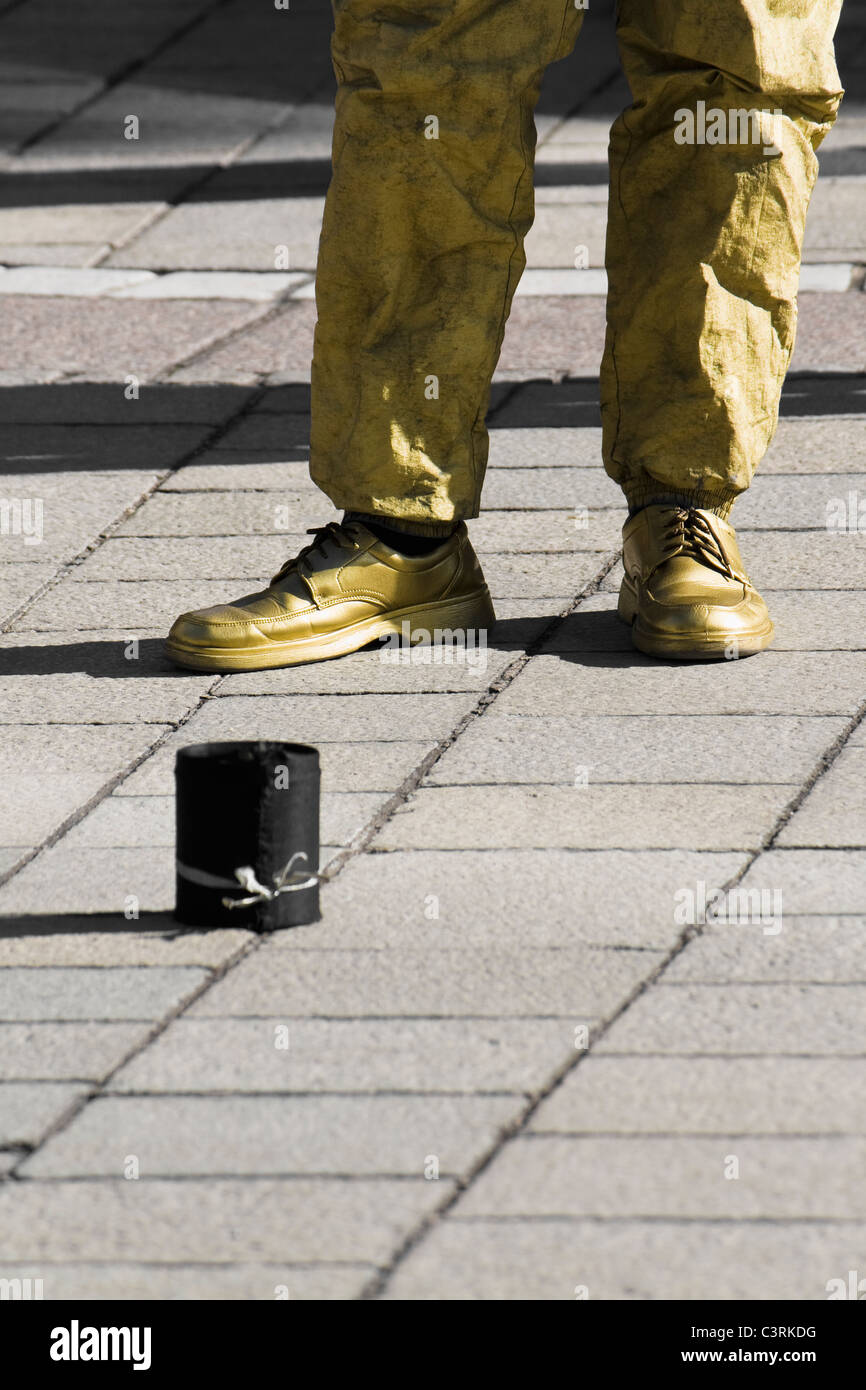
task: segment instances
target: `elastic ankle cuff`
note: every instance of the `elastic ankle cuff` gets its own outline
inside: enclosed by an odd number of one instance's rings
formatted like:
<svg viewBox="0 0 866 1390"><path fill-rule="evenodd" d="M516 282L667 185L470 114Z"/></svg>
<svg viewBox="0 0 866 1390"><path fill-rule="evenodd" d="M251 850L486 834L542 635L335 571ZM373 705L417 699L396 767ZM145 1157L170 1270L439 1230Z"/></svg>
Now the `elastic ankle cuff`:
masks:
<svg viewBox="0 0 866 1390"><path fill-rule="evenodd" d="M633 487L624 488L630 516L650 505L677 506L710 511L726 520L739 493L728 490L711 491L707 490L678 490L664 489L660 485L643 483Z"/></svg>
<svg viewBox="0 0 866 1390"><path fill-rule="evenodd" d="M460 524L458 521L441 523L421 523L393 517L383 513L365 513L353 510L344 512L344 521L356 521L366 524L372 523L390 530L411 535L447 538L451 536Z"/></svg>

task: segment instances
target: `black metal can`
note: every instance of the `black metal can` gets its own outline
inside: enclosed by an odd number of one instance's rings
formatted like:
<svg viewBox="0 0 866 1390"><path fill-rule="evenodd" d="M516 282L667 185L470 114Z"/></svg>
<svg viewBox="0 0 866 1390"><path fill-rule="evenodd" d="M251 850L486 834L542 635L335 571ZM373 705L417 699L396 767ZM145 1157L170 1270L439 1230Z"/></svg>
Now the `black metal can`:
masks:
<svg viewBox="0 0 866 1390"><path fill-rule="evenodd" d="M320 772L318 751L313 747L287 742L241 741L197 744L179 749L176 759L176 919L184 924L202 927L236 926L261 932L319 921L319 816Z"/></svg>

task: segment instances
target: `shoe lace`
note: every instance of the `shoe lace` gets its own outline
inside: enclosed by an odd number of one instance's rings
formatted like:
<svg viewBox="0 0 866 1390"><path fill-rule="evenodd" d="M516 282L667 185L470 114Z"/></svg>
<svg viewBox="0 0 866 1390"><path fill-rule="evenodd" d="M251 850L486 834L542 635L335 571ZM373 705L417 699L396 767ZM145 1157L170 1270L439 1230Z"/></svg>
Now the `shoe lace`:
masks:
<svg viewBox="0 0 866 1390"><path fill-rule="evenodd" d="M331 521L322 526L307 529L306 533L313 536L314 540L304 547L295 555L289 558L271 579L270 584L274 585L294 569L298 569L307 556L321 547L330 539L343 546L348 542L357 549L358 543L340 523Z"/></svg>
<svg viewBox="0 0 866 1390"><path fill-rule="evenodd" d="M723 545L706 515L695 508L676 507L671 509L667 527L662 539L663 555L660 563L679 556L685 555L729 578L747 582L746 576L742 574L731 565Z"/></svg>

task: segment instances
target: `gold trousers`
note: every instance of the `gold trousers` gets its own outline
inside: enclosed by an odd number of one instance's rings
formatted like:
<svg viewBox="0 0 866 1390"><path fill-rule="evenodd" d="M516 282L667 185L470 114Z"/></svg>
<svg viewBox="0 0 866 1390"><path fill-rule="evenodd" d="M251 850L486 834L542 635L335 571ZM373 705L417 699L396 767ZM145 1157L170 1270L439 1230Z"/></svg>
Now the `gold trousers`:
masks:
<svg viewBox="0 0 866 1390"><path fill-rule="evenodd" d="M312 372L311 474L339 508L392 517L430 532L478 513L489 448L484 416L511 300L525 263L523 241L533 219L534 110L544 69L571 51L584 15L571 0L336 0L332 57L338 82L332 178L326 202L317 269L318 318ZM832 125L842 95L832 46L842 0L619 0L617 38L634 102L612 126L607 244L608 326L601 375L604 464L633 505L661 495L724 509L747 487L776 427L779 397L795 337L797 284L805 219L817 172L816 149Z"/></svg>

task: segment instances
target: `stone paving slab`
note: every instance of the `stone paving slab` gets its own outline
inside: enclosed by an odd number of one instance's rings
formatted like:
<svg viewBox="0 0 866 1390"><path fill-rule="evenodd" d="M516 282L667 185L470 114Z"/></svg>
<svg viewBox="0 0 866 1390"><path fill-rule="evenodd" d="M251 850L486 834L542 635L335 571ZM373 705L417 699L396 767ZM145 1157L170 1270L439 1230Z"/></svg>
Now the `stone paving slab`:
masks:
<svg viewBox="0 0 866 1390"><path fill-rule="evenodd" d="M182 536L247 537L253 535L274 535L277 531L277 506L287 507L290 523L281 528L287 537L305 528L290 524L301 508L302 498L311 499L315 492L305 471L292 474L292 486L281 493L279 501L272 495L253 491L182 493L164 488L148 499L147 504L117 527L115 534L119 536ZM171 481L173 490L190 471L186 469ZM320 507L330 515L330 505L323 498ZM301 521L309 517L309 506L306 506ZM306 524L313 525L314 517Z"/></svg>
<svg viewBox="0 0 866 1390"><path fill-rule="evenodd" d="M430 940L423 949L410 948L381 951L312 949L290 953L276 949L262 950L240 963L227 979L219 982L191 1007L190 1017L259 1017L263 1016L356 1018L399 1017L567 1017L581 1023L612 1010L660 960L660 953L645 951L624 952L579 946L540 950L440 947Z"/></svg>
<svg viewBox="0 0 866 1390"><path fill-rule="evenodd" d="M489 511L467 524L473 546L484 561L488 555L497 553L512 554L539 552L550 554L590 551L610 552L620 548L622 519L620 510L593 509L577 505L566 511L546 510L542 512L511 510Z"/></svg>
<svg viewBox="0 0 866 1390"><path fill-rule="evenodd" d="M586 509L596 508L617 510L620 528L625 520L625 511L621 493L603 471L589 468L574 468L566 466L528 468L516 466L510 468L492 469L486 476L484 490L485 511L502 509L574 511L578 507Z"/></svg>
<svg viewBox="0 0 866 1390"><path fill-rule="evenodd" d="M786 1136L764 1138L720 1133L717 1137L529 1137L516 1139L478 1179L461 1201L461 1213L470 1216L560 1216L717 1218L722 1220L807 1218L863 1221L864 1197L857 1195L855 1174L866 1152L866 1139ZM739 1178L726 1180L725 1169L731 1156L739 1161Z"/></svg>
<svg viewBox="0 0 866 1390"><path fill-rule="evenodd" d="M450 1214L411 1252L393 1276L383 1297L387 1300L575 1300L577 1294L590 1300L662 1301L667 1300L822 1300L827 1298L827 1282L861 1266L866 1227L853 1221L820 1222L675 1220L519 1219L464 1220Z"/></svg>
<svg viewBox="0 0 866 1390"><path fill-rule="evenodd" d="M45 575L58 569L58 561L68 562L96 540L102 531L156 483L158 473L136 469L122 473L89 471L96 462L85 453L79 457L89 466L87 472L49 473L27 471L29 460L22 458L20 474L6 474L0 478L1 495L22 501L22 533L3 538L2 569L4 577L10 563L39 565ZM32 580L34 591L38 586L39 576L35 571ZM29 451L42 449L41 442L29 445ZM29 510L23 511L23 505L29 498ZM32 542L29 537L42 536Z"/></svg>
<svg viewBox="0 0 866 1390"><path fill-rule="evenodd" d="M251 173L257 172L259 165L277 160L301 157L307 160L331 160L334 114L331 87L332 77L325 58L320 72L315 91L303 104L296 105L285 119L274 129L264 132L253 147L239 157L240 166L252 166ZM322 14L321 9L313 4L311 8L320 24L322 37L326 40L331 18ZM298 55L297 62L310 64L313 52Z"/></svg>
<svg viewBox="0 0 866 1390"><path fill-rule="evenodd" d="M738 531L779 529L787 531L827 529L828 519L835 515L834 508L847 503L848 495L862 487L862 473L835 472L815 474L757 475L751 487L736 503L736 524Z"/></svg>
<svg viewBox="0 0 866 1390"><path fill-rule="evenodd" d="M93 204L82 210L69 205L46 209L36 208L14 209L9 219L7 210L0 210L0 263L6 266L60 266L66 268L87 269L104 258L111 250L111 244L103 239L103 229L109 219L117 225L119 237L131 232L157 214L161 205L155 204L129 204L121 211L108 204L100 209ZM78 239L65 241L60 238L71 236L78 232Z"/></svg>
<svg viewBox="0 0 866 1390"><path fill-rule="evenodd" d="M8 1146L40 1144L47 1130L64 1116L86 1092L86 1087L52 1082L4 1082L0 1094L0 1145Z"/></svg>
<svg viewBox="0 0 866 1390"><path fill-rule="evenodd" d="M154 739L165 724L181 719L191 706L208 688L213 678L201 676L186 681L172 676L134 675L125 680L120 670L117 678L100 678L85 674L66 672L0 677L0 725L19 728L22 709L28 712L34 724L80 725L88 729L114 724L128 725L138 723L155 725ZM114 647L123 662L122 648Z"/></svg>
<svg viewBox="0 0 866 1390"><path fill-rule="evenodd" d="M646 709L675 707L679 714L746 715L751 714L852 715L861 702L866 659L860 652L834 652L831 657L823 653L775 652L771 649L755 658L739 661L670 665L657 663L636 653L624 655L588 654L575 661L545 655L539 656L497 700L497 713L567 717L573 710L604 710L606 714L641 715Z"/></svg>
<svg viewBox="0 0 866 1390"><path fill-rule="evenodd" d="M226 581L194 579L185 583L176 582L123 580L86 582L80 573L71 573L64 596L69 593L69 600L61 603L55 594L49 593L36 600L17 623L18 631L25 625L35 631L72 633L78 629L94 629L101 626L112 629L129 626L133 636L137 627L150 630L158 628L166 632L176 617L182 612L222 603L240 596L236 587L234 593L226 593Z"/></svg>
<svg viewBox="0 0 866 1390"><path fill-rule="evenodd" d="M663 851L471 850L456 851L401 851L357 857L325 890L326 917L319 927L303 927L275 934L273 945L280 948L330 950L402 947L515 951L586 944L630 950L636 948L671 949L683 930L675 921L676 892L700 879L720 887L745 865L745 854ZM529 906L543 900L544 912L529 911Z"/></svg>
<svg viewBox="0 0 866 1390"><path fill-rule="evenodd" d="M6 622L11 620L14 614L45 584L53 578L57 568L56 563L39 564L25 562L17 563L7 561L0 566L0 621Z"/></svg>
<svg viewBox="0 0 866 1390"><path fill-rule="evenodd" d="M157 222L143 230L131 244L112 253L107 264L116 267L133 266L156 270L230 270L272 272L278 269L311 272L315 270L324 198L299 196L290 198L266 197L228 202L196 201L175 208ZM252 348L257 371L261 360L258 342ZM288 246L288 267L278 253L282 246ZM203 119L210 123L212 116L209 108ZM174 127L168 126L167 134L174 137ZM206 159L213 153L205 149L202 156ZM194 122L202 118L196 113L191 113Z"/></svg>
<svg viewBox="0 0 866 1390"><path fill-rule="evenodd" d="M206 977L206 971L191 967L154 967L134 969L124 967L78 968L47 967L36 969L10 967L0 974L0 1010L4 1019L14 1021L67 1019L87 1021L141 1019L157 1019L197 988Z"/></svg>
<svg viewBox="0 0 866 1390"><path fill-rule="evenodd" d="M222 1097L111 1097L94 1100L64 1131L50 1138L37 1154L25 1160L21 1171L31 1177L122 1176L127 1154L137 1156L143 1176L276 1176L301 1175L404 1176L422 1182L429 1156L436 1156L442 1177L463 1175L479 1160L519 1105L514 1097L470 1096L340 1096Z"/></svg>
<svg viewBox="0 0 866 1390"><path fill-rule="evenodd" d="M834 474L857 466L861 471L866 460L866 439L864 435L862 417L832 415L824 418L781 419L771 446L761 463L758 478L779 474ZM796 392L796 379L792 380Z"/></svg>
<svg viewBox="0 0 866 1390"><path fill-rule="evenodd" d="M146 914L136 921L117 916L89 916L64 914L61 921L52 916L20 920L17 934L9 934L0 921L0 966L98 966L108 960L115 966L176 966L195 965L213 968L224 964L255 938L244 930L212 928L200 931L182 928L170 914ZM101 1024L92 1027L107 1030L106 1036L126 1026Z"/></svg>
<svg viewBox="0 0 866 1390"><path fill-rule="evenodd" d="M749 870L742 883L743 888L776 891L783 896L786 912L794 915L854 913L862 912L866 890L866 855L861 851L792 849L768 852Z"/></svg>
<svg viewBox="0 0 866 1390"><path fill-rule="evenodd" d="M25 167L70 167L80 157L82 170L149 170L175 166L182 171L192 164L212 166L282 113L285 104L240 96L165 88L150 81L146 70L113 86L79 110L40 143L37 152L30 152ZM140 123L139 139L124 139L124 126L128 112L136 115ZM185 190L191 181L188 173L178 180L177 188Z"/></svg>
<svg viewBox="0 0 866 1390"><path fill-rule="evenodd" d="M380 832L374 844L378 849L460 849L467 844L480 848L676 849L733 850L758 847L796 791L796 784L732 786L709 783L702 788L700 817L696 817L694 799L679 786L652 784L599 785L592 783L568 787L535 786L527 787L473 786L424 788Z"/></svg>
<svg viewBox="0 0 866 1390"><path fill-rule="evenodd" d="M225 582L238 581L250 586L265 585L287 556L309 542L309 536L288 536L208 537L202 538L176 537L126 537L107 540L82 564L76 577L88 582L113 580L119 574L134 575L144 580L188 582L192 573L198 578Z"/></svg>
<svg viewBox="0 0 866 1390"><path fill-rule="evenodd" d="M115 244L132 236L156 217L165 205L161 199L182 188L182 178L161 179L161 187L142 185L132 189L124 178L128 199L122 199L121 189L104 178L99 189L90 181L93 200L85 204L71 202L75 195L66 177L54 183L53 196L56 201L48 206L0 207L0 260L9 265L20 259L30 271L40 267L87 270L97 259L102 260ZM18 175L18 183L33 186L40 175L46 178L46 171L37 168L34 160L16 161L6 177ZM57 264L57 248L66 245L71 253ZM125 277L151 272L130 270ZM116 203L110 202L113 191L121 200Z"/></svg>
<svg viewBox="0 0 866 1390"><path fill-rule="evenodd" d="M866 1057L853 1059L750 1058L588 1057L542 1103L528 1125L528 1133L588 1135L592 1133L714 1135L800 1135L863 1134L866 1127ZM839 1095L847 1097L844 1107L839 1106Z"/></svg>
<svg viewBox="0 0 866 1390"><path fill-rule="evenodd" d="M804 243L804 254L808 257L814 252L833 252L835 256L845 246L857 247L863 236L851 235L848 230L857 227L862 195L862 184L855 179L833 177L825 174L816 186L811 202ZM854 258L862 258L862 248Z"/></svg>
<svg viewBox="0 0 866 1390"><path fill-rule="evenodd" d="M9 369L39 380L42 373L88 373L90 380L116 381L130 374L146 380L260 315L264 308L249 304L176 301L170 303L102 300L86 301L21 296L4 301L4 332L0 358L0 370Z"/></svg>
<svg viewBox="0 0 866 1390"><path fill-rule="evenodd" d="M0 1023L0 1074L4 1083L11 1081L99 1081L135 1047L145 1042L149 1031L149 1025L121 1023L65 1022L52 1021L39 1023ZM0 943L3 965L12 963L4 949L10 944L4 939Z"/></svg>
<svg viewBox="0 0 866 1390"><path fill-rule="evenodd" d="M839 295L825 294L804 295L799 308L798 334L791 363L792 372L862 372L866 366L866 301L862 294ZM832 259L848 259L838 254L838 242Z"/></svg>
<svg viewBox="0 0 866 1390"><path fill-rule="evenodd" d="M474 722L433 767L425 781L436 786L510 786L539 783L574 786L583 777L593 786L604 783L660 783L677 787L683 800L690 794L682 784L729 782L731 786L774 782L801 783L813 770L822 753L847 726L843 717L730 716L722 723L712 716L663 714L621 716L577 713L541 721L529 715L501 714L494 708L480 721Z"/></svg>
<svg viewBox="0 0 866 1390"><path fill-rule="evenodd" d="M294 741L321 744L345 741L348 732L357 743L417 742L421 734L432 745L449 734L461 717L472 709L477 700L476 691L442 694L359 695L351 696L336 695L232 696L230 684L225 695L206 702L184 728L189 742L237 738L232 729L245 729L247 737L253 728L259 738L290 738Z"/></svg>
<svg viewBox="0 0 866 1390"><path fill-rule="evenodd" d="M495 410L488 422L490 429L489 469L508 467L524 468L565 466L571 468L584 467L602 469L602 430L595 420L581 428L563 427L508 428L499 423L508 417ZM599 407L595 406L594 413L599 418Z"/></svg>
<svg viewBox="0 0 866 1390"><path fill-rule="evenodd" d="M222 503L230 502L233 494L255 494L273 519L272 532L281 531L289 537L306 533L306 526L318 521L323 510L330 516L333 504L313 486L309 477L309 444L303 441L287 442L278 447L241 450L222 449L215 445L179 469L161 490L166 494L198 494L204 509L208 507L206 496L222 493ZM190 502L177 503L183 517L189 516ZM211 506L217 505L221 499L215 495ZM201 534L213 534L205 528Z"/></svg>
<svg viewBox="0 0 866 1390"><path fill-rule="evenodd" d="M541 600L561 599L565 605L570 602L574 594L593 582L605 562L605 556L594 552L545 555L520 554L506 555L494 554L485 556L483 566L485 576L494 605L502 598L518 598L535 597Z"/></svg>
<svg viewBox="0 0 866 1390"><path fill-rule="evenodd" d="M866 986L856 984L832 985L808 984L660 984L637 1000L598 1043L599 1054L629 1052L690 1055L697 1054L791 1056L863 1056L862 1028L857 1024L866 1000Z"/></svg>
<svg viewBox="0 0 866 1390"><path fill-rule="evenodd" d="M171 1265L228 1263L238 1259L240 1238L245 1260L276 1262L286 1267L296 1262L385 1262L406 1231L448 1199L454 1184L448 1180L362 1178L353 1183L330 1178L161 1180L144 1178L136 1182L120 1179L97 1181L28 1181L0 1188L0 1223L4 1232L4 1262L127 1261L134 1250L136 1261L160 1261Z"/></svg>
<svg viewBox="0 0 866 1390"><path fill-rule="evenodd" d="M117 723L100 726L37 725L6 725L0 751L0 765L6 797L0 818L0 840L8 845L37 844L114 777L119 775L132 759L143 756L167 726L155 724L123 725ZM0 911L4 910L0 889Z"/></svg>
<svg viewBox="0 0 866 1390"><path fill-rule="evenodd" d="M263 377L272 378L278 376L289 379L294 383L308 385L316 316L314 303L295 297L276 315L269 309L260 324L257 319L229 343L202 349L199 357L186 369L166 367L164 377L178 383L183 382L200 386L242 381L258 384ZM272 243L267 249L270 270L273 265L274 248Z"/></svg>
<svg viewBox="0 0 866 1390"><path fill-rule="evenodd" d="M866 848L866 749L851 748L844 751L824 778L816 785L790 822L782 830L777 843L782 847L822 846L837 849L848 846Z"/></svg>
<svg viewBox="0 0 866 1390"><path fill-rule="evenodd" d="M765 935L752 925L726 924L708 927L675 958L665 972L665 981L671 983L836 983L866 983L866 963L863 950L866 919L862 916L792 916L785 911L781 932L774 936Z"/></svg>
<svg viewBox="0 0 866 1390"><path fill-rule="evenodd" d="M309 1019L293 1020L289 1026L277 1016L273 1019L180 1019L113 1079L111 1092L237 1092L242 1094L324 1092L488 1092L535 1093L548 1081L558 1055L565 1061L573 1047L573 1029L563 1020L504 1019L374 1020L363 1021Z"/></svg>

